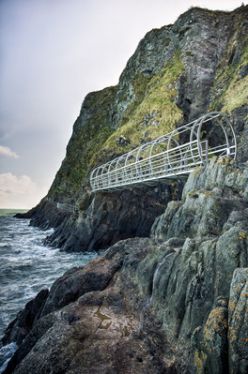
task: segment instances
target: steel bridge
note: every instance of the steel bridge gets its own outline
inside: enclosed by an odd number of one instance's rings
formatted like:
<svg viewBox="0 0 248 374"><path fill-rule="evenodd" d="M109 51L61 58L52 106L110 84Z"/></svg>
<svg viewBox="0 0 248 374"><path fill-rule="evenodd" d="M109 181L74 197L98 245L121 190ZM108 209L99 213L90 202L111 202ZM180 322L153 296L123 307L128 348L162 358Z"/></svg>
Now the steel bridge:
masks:
<svg viewBox="0 0 248 374"><path fill-rule="evenodd" d="M177 128L168 134L162 136L154 140L144 144L94 169L90 176L90 184L93 192L102 191L110 191L116 189L122 189L130 186L142 184L154 184L162 180L177 178L181 176L187 176L195 167L205 165L210 157L215 156L221 156L226 155L235 158L237 149L235 132L229 118L225 114L218 112L211 112L189 123Z"/></svg>

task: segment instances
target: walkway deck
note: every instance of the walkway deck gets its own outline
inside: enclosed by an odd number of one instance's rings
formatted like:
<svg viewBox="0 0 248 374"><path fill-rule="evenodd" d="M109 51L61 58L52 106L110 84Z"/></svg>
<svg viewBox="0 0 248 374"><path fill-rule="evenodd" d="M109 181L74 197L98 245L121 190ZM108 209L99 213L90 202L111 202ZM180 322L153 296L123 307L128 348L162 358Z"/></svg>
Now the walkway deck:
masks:
<svg viewBox="0 0 248 374"><path fill-rule="evenodd" d="M206 164L209 158L215 155L225 155L236 158L236 137L231 123L228 117L222 113L216 112L211 112L201 117L194 121L180 127L168 134L162 136L112 160L94 169L90 176L90 183L93 192L102 191L110 191L119 188L123 189L133 185L144 184L154 184L159 181L187 175L197 166Z"/></svg>

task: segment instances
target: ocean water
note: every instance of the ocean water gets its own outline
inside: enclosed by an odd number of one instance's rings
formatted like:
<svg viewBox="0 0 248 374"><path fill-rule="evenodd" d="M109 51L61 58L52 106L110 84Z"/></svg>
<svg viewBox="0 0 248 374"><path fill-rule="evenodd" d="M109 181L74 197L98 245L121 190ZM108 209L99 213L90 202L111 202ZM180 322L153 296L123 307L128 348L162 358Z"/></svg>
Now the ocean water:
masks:
<svg viewBox="0 0 248 374"><path fill-rule="evenodd" d="M47 235L51 234L52 230L43 231L35 227L29 226L29 220L25 219L18 219L13 217L11 212L4 212L0 210L0 339L8 324L25 305L30 300L44 287L50 287L53 282L67 270L75 266L81 266L87 263L91 259L95 257L96 253L65 253L53 248L43 245L43 241ZM9 348L0 348L0 368L1 366L1 354L6 358L10 351L15 351L13 343Z"/></svg>

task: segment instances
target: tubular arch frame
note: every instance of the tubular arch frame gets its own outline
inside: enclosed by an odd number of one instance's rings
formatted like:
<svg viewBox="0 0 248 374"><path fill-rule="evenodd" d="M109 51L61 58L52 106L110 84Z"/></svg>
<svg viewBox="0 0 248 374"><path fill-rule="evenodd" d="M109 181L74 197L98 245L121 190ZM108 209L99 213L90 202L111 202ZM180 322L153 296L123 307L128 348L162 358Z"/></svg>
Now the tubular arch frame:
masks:
<svg viewBox="0 0 248 374"><path fill-rule="evenodd" d="M119 188L126 188L133 185L146 184L153 184L160 180L164 180L168 178L175 178L189 174L196 166L206 165L209 157L216 156L225 155L236 158L237 144L235 133L230 120L225 114L218 112L211 112L189 123L175 129L171 132L147 143L143 144L127 153L115 158L108 162L92 170L90 177L90 184L93 192L102 191L108 191ZM218 140L218 144L216 146L216 140Z"/></svg>

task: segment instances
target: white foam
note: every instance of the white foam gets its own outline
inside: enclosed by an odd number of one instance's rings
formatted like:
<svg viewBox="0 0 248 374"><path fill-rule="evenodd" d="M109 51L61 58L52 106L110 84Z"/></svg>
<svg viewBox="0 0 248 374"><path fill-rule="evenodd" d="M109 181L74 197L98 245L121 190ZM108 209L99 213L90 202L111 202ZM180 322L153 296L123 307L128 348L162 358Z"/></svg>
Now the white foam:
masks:
<svg viewBox="0 0 248 374"><path fill-rule="evenodd" d="M3 346L0 350L0 374L3 373L6 368L8 363L16 351L17 350L17 346L15 342L13 342L5 346Z"/></svg>

